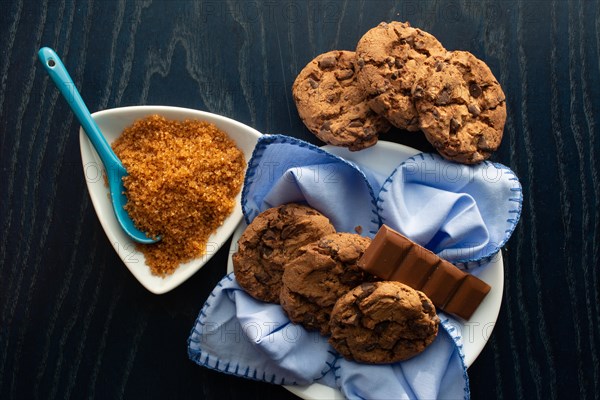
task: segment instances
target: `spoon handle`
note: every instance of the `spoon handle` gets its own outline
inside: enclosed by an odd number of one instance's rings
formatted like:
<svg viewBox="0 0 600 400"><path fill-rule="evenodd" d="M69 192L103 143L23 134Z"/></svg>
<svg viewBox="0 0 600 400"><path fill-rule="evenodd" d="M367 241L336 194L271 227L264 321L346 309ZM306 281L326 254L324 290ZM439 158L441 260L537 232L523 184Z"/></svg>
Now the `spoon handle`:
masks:
<svg viewBox="0 0 600 400"><path fill-rule="evenodd" d="M38 56L47 72L73 111L101 159L107 171L113 168L122 168L122 163L114 153L95 122L76 87L58 55L51 49L47 47L43 47L38 51Z"/></svg>

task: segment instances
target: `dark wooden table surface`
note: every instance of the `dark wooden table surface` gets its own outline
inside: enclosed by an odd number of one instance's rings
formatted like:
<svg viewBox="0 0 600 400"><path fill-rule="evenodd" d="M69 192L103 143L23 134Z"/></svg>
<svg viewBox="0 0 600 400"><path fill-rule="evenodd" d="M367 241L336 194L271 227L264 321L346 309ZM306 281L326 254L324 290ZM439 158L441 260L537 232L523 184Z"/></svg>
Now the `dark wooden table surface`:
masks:
<svg viewBox="0 0 600 400"><path fill-rule="evenodd" d="M281 399L295 397L282 387L232 377L199 367L187 359L186 340L200 307L217 281L224 275L228 245L194 276L174 291L158 296L145 290L122 264L100 226L86 188L79 152L78 123L35 57L40 46L51 46L60 54L91 111L128 105L151 104L180 106L214 112L236 119L265 133L282 133L318 143L301 124L292 100L291 85L298 71L315 56L331 49L353 49L361 35L381 21L405 20L436 35L448 49L467 49L488 63L507 93L508 115L502 146L492 158L513 168L525 188L522 219L504 251L505 283L501 312L487 346L469 370L472 398L542 399L593 398L600 397L600 164L600 10L597 1L357 1L158 1L130 2L111 0L79 1L34 1L0 0L0 399L133 398ZM430 151L422 136L392 132L384 138Z"/></svg>

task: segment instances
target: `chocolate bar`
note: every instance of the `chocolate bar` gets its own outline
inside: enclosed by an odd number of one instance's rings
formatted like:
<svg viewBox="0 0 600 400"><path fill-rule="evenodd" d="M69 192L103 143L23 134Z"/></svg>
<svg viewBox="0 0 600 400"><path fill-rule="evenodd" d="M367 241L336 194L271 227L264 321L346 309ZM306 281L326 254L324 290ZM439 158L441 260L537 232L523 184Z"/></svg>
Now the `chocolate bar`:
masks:
<svg viewBox="0 0 600 400"><path fill-rule="evenodd" d="M401 282L426 294L438 308L462 318L468 320L491 289L486 283L474 276L462 271L452 264L412 241L386 225L383 225L361 258L358 262L359 267L385 280L393 280Z"/></svg>

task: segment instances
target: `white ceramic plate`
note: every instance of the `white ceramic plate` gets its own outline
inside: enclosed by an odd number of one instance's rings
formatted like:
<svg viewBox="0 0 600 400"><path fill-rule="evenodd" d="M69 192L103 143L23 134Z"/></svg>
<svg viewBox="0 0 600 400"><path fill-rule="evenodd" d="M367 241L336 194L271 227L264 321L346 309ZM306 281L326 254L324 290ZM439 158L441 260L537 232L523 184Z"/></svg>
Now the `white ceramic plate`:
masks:
<svg viewBox="0 0 600 400"><path fill-rule="evenodd" d="M488 265L479 270L477 276L491 286L491 290L475 312L469 321L456 321L456 327L463 339L463 347L467 368L474 362L486 344L491 334L497 319L502 299L503 287L503 263L501 251ZM322 148L357 164L368 168L384 177L388 177L397 166L411 156L417 154L418 150L399 144L383 141L379 141L375 146L356 152L351 152L344 148L328 146ZM314 384L307 386L284 386L291 392L304 399L344 399L343 395L337 390L321 384ZM229 273L234 270L231 257L237 250L237 242L246 226L243 222L234 233L230 250L230 255L227 268Z"/></svg>
<svg viewBox="0 0 600 400"><path fill-rule="evenodd" d="M80 128L80 147L85 179L95 209L102 226L113 247L125 265L140 283L152 293L161 294L170 291L185 281L201 268L222 246L232 234L242 218L240 195L238 196L234 210L226 220L208 240L207 253L203 256L181 265L170 275L164 278L152 275L142 253L136 250L135 245L121 229L115 217L107 188L103 180L104 167L84 131ZM179 120L190 119L204 120L213 123L231 137L243 152L248 162L256 143L261 134L257 131L237 121L211 113L190 109L160 106L137 106L111 109L97 112L92 115L108 142L112 143L125 128L137 120L153 114L159 114L166 118Z"/></svg>

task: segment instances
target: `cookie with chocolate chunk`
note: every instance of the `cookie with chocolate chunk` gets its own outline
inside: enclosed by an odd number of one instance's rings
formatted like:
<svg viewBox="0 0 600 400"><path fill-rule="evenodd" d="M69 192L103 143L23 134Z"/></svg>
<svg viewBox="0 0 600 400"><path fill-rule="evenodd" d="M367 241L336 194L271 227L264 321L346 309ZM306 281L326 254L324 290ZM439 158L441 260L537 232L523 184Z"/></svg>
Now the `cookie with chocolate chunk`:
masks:
<svg viewBox="0 0 600 400"><path fill-rule="evenodd" d="M418 354L434 341L438 331L439 318L431 301L421 292L399 282L388 281L363 284L353 289L338 300L333 309L330 322L331 335L329 339L330 344L345 358L359 362L381 364L405 360Z"/></svg>
<svg viewBox="0 0 600 400"><path fill-rule="evenodd" d="M323 237L318 241L302 248L298 257L286 265L282 280L283 284L280 299L280 303L292 322L298 323L311 330L317 330L323 335L327 335L329 331L329 323L330 315L334 305L339 298L350 290L363 282L376 280L376 277L358 267L357 263L370 243L370 239L356 234L348 233L337 233Z"/></svg>
<svg viewBox="0 0 600 400"><path fill-rule="evenodd" d="M439 60L430 68L426 79L420 79L417 83L414 97L419 116L419 125L429 142L447 159L468 164L478 163L488 158L500 146L506 117L506 107L505 96L500 85L487 65L467 51L452 51L444 60Z"/></svg>
<svg viewBox="0 0 600 400"><path fill-rule="evenodd" d="M300 248L336 231L327 217L311 207L304 205L291 203L268 209L259 214L247 227L238 242L238 250L232 257L235 276L239 284L254 298L267 302L278 303L282 277L285 264L297 256Z"/></svg>
<svg viewBox="0 0 600 400"><path fill-rule="evenodd" d="M385 132L390 129L390 125L385 119L371 110L366 102L364 93L357 85L356 76L355 53L351 51L331 51L320 55L307 64L297 77L292 87L292 91L299 115L307 128L321 140L328 144L346 147L354 151L363 149L373 145L377 142L379 133Z"/></svg>
<svg viewBox="0 0 600 400"><path fill-rule="evenodd" d="M415 82L428 74L427 65L433 64L437 58L442 58L446 56L447 51L435 37L428 33L419 29L411 27L409 23L395 22L388 23L384 22L366 32L359 41L356 48L356 56L358 68L358 82L366 94L370 108L387 119L396 127L410 131L419 131L418 114L412 98Z"/></svg>

